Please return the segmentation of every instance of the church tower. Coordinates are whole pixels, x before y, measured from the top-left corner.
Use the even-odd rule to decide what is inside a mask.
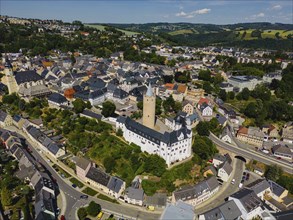
[[[156,101],[156,97],[152,90],[151,84],[149,84],[147,91],[143,98],[143,125],[148,127],[152,129],[154,129],[155,125],[155,113]]]

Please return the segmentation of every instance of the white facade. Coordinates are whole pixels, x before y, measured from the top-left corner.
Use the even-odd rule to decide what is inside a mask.
[[[261,216],[261,214],[263,211],[261,207],[262,206],[257,206],[256,208],[249,212],[246,211],[246,210],[240,201],[237,199],[229,197],[229,200],[234,200],[234,201],[240,210],[242,215],[241,216],[242,219],[250,220],[254,218],[254,217]]]
[[[221,179],[222,180],[225,182],[227,182],[229,179],[231,175],[231,172],[230,175],[226,172],[224,168],[223,167],[218,170],[218,175]]]
[[[222,140],[231,144],[232,140],[231,142],[231,137],[227,134],[225,135],[221,138]]]
[[[163,158],[168,166],[176,162],[181,161],[191,156],[192,152],[191,147],[192,149],[192,132],[188,133],[186,138],[182,131],[176,131],[178,141],[174,143],[170,144],[165,143],[163,140],[151,141],[152,138],[146,138],[139,134],[127,129],[126,124],[122,123],[117,120],[116,125],[116,131],[120,128],[122,129],[125,140],[136,145],[140,146],[141,151],[145,151],[151,154],[156,154]],[[144,128],[147,129],[143,125],[143,130],[138,132],[144,132]],[[175,135],[175,133],[170,133],[170,135]]]
[[[213,109],[209,106],[208,106],[202,110],[202,116],[206,116],[206,117],[214,115],[213,114]]]

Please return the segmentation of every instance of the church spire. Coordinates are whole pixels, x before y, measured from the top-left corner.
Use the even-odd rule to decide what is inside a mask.
[[[146,95],[146,96],[151,97],[153,96],[153,91],[152,90],[151,83],[150,82],[147,90]]]

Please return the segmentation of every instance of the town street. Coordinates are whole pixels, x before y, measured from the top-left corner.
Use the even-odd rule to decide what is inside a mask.
[[[11,126],[5,129],[17,132],[18,136],[26,140],[26,142],[32,151],[32,155],[36,158],[35,159],[40,161],[52,175],[52,177],[56,179],[60,191],[64,193],[66,199],[65,206],[67,208],[61,207],[61,213],[68,219],[72,220],[76,220],[76,213],[79,207],[85,206],[91,202],[89,201],[94,201],[100,204],[102,208],[106,210],[107,212],[112,213],[118,217],[124,217],[134,219],[158,219],[161,213],[153,213],[141,210],[144,208],[142,208],[126,204],[117,204],[113,203],[93,197],[89,196],[88,200],[80,199],[80,196],[84,194],[77,189],[76,189],[71,186],[69,182],[67,183],[52,167],[53,164],[49,164],[46,158],[43,157],[42,154],[37,151],[35,147],[29,139],[24,136],[23,132],[20,131],[16,128]]]

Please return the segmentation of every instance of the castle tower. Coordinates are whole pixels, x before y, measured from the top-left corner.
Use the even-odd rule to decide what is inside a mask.
[[[152,90],[151,84],[149,84],[147,91],[143,98],[143,125],[144,125],[152,129],[154,129],[155,125],[155,113],[156,101],[156,97]]]

